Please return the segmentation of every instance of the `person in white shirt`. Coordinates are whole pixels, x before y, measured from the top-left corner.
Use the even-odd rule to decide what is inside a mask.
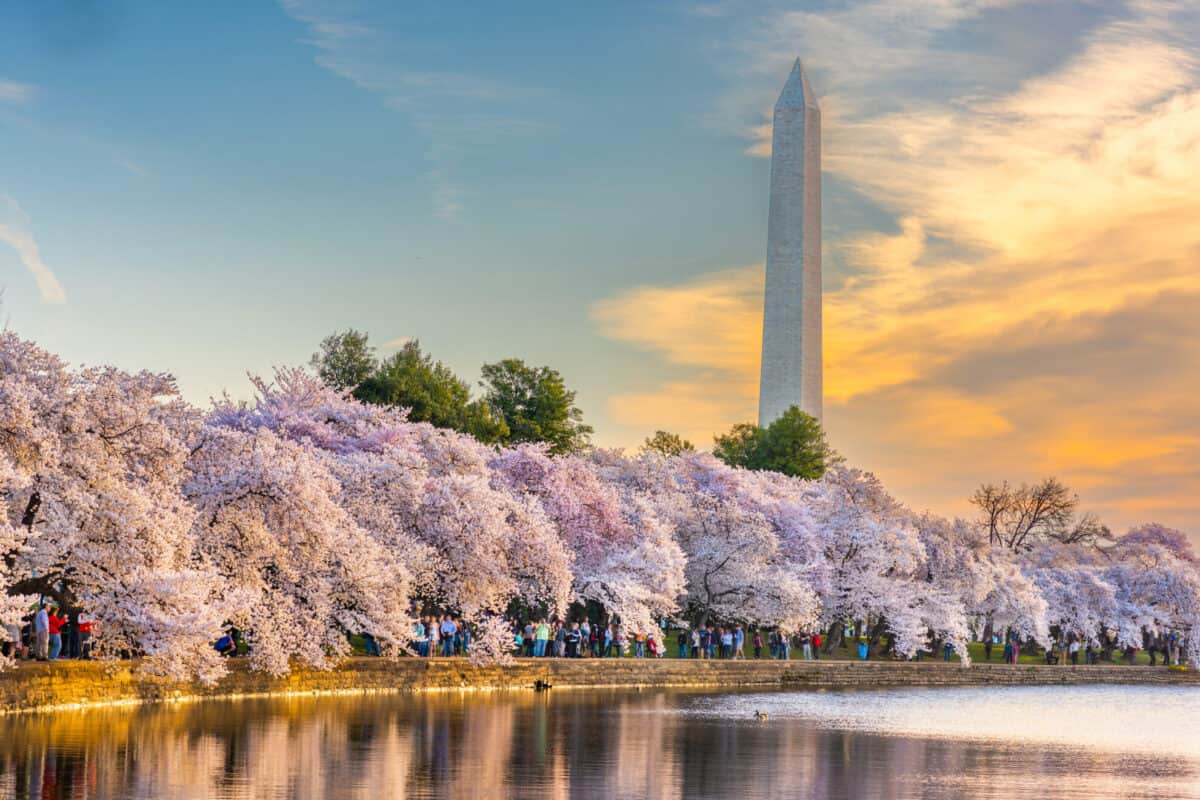
[[[37,659],[43,661],[48,660],[49,650],[49,619],[47,610],[44,604],[39,607],[34,618],[34,629],[36,640],[36,645],[35,654]]]
[[[440,630],[442,642],[442,656],[450,656],[454,655],[453,642],[454,636],[457,631],[457,626],[451,616],[447,615],[441,624]]]

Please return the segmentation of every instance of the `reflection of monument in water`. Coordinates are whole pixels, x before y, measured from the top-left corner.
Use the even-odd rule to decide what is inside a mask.
[[[759,426],[768,425],[794,404],[820,421],[822,417],[822,305],[820,110],[801,63],[798,58],[774,108],[770,185],[770,195],[759,410]]]

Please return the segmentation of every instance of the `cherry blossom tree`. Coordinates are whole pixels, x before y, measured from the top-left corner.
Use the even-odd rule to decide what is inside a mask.
[[[492,488],[489,460],[496,452],[469,436],[423,424],[408,424],[403,413],[384,407],[367,405],[331,389],[302,370],[277,369],[273,381],[252,378],[257,394],[254,404],[239,406],[224,402],[213,414],[214,423],[245,431],[267,430],[308,448],[340,486],[332,500],[401,564],[395,583],[413,597],[424,597],[464,615],[469,622],[481,621],[485,613],[502,612],[514,597],[562,611],[571,596],[568,558],[558,534],[536,501]]]
[[[927,581],[941,588],[957,599],[968,622],[982,636],[990,636],[995,630],[1015,632],[1019,636],[1044,643],[1049,641],[1046,604],[1033,582],[1024,574],[1010,552],[990,545],[986,535],[963,519],[952,521],[928,513],[912,518],[926,552]]]
[[[824,541],[824,569],[816,584],[823,604],[822,619],[836,636],[845,623],[859,621],[867,624],[872,641],[889,632],[896,654],[908,657],[929,646],[929,634],[952,644],[964,659],[969,632],[963,600],[947,585],[929,580],[929,557],[909,512],[889,495],[875,475],[838,465],[829,470],[810,495]]]
[[[385,646],[406,644],[411,632],[407,571],[398,558],[374,541],[338,503],[340,486],[311,447],[282,439],[267,428],[249,432],[212,427],[204,431],[189,461],[190,475],[184,489],[197,511],[196,542],[202,557],[217,571],[224,596],[232,608],[227,617],[246,633],[252,665],[275,675],[287,672],[293,658],[315,668],[326,668],[350,652],[347,633],[370,632]]]
[[[131,651],[145,655],[144,668],[213,679],[222,669],[209,643],[218,631],[223,609],[216,599],[216,578],[194,559],[190,532],[195,513],[180,493],[188,453],[186,444],[199,422],[197,414],[180,399],[172,377],[148,372],[133,374],[107,367],[70,370],[58,359],[12,333],[0,333],[0,447],[8,515],[4,529],[7,594],[51,597],[76,618],[82,610],[100,621],[92,642],[97,654]],[[13,601],[5,602],[6,616],[12,618]]]
[[[750,472],[726,466],[708,454],[691,454],[667,460],[648,454],[641,458],[640,472],[652,487],[649,494],[663,518],[670,523],[687,559],[685,570],[688,609],[702,624],[712,619],[775,626],[792,633],[815,622],[819,609],[812,589],[787,565],[781,551],[779,534],[764,513],[746,499],[753,486]]]
[[[555,526],[569,553],[574,599],[597,601],[631,630],[653,630],[654,620],[674,613],[684,588],[684,555],[673,538],[671,527],[658,517],[650,500],[638,491],[602,480],[596,463],[579,456],[550,457],[543,445],[525,445],[498,453],[492,461],[493,482],[518,495],[535,498]]]

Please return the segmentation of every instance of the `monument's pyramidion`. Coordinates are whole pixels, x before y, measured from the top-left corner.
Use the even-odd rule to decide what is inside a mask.
[[[822,277],[821,254],[821,158],[820,109],[801,62],[798,58],[774,108],[763,336],[759,407],[759,424],[766,427],[793,404],[820,420],[822,416]]]

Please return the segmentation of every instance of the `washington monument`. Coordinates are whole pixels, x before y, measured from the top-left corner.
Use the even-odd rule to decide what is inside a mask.
[[[759,411],[759,426],[767,426],[794,405],[821,421],[822,417],[822,279],[821,250],[821,159],[820,110],[801,63],[798,58],[774,108]]]

